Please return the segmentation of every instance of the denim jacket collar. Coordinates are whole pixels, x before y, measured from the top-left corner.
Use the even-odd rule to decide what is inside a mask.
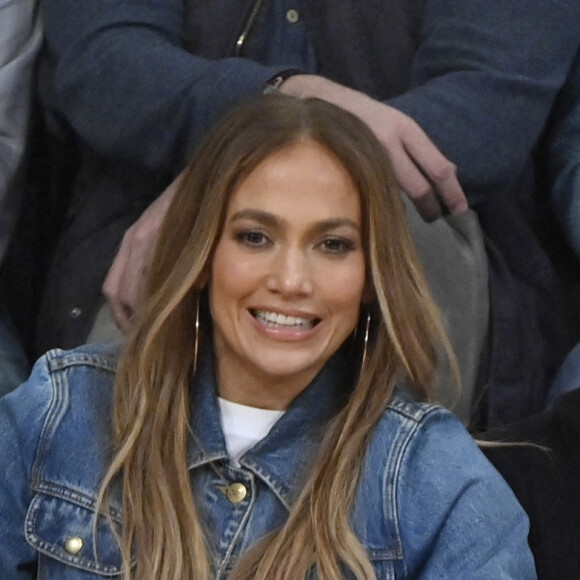
[[[351,391],[354,379],[354,371],[348,343],[335,354],[302,393],[298,395],[289,408],[273,427],[268,435],[239,459],[241,466],[250,470],[267,485],[280,500],[288,511],[303,485],[297,485],[297,478],[304,479],[311,463],[305,464],[306,458],[311,459],[314,453],[307,451],[320,444],[325,425],[343,405]],[[229,458],[222,428],[218,400],[213,353],[206,348],[201,354],[198,370],[192,382],[191,410],[192,424],[192,436],[188,450],[188,468],[192,470],[212,462],[228,462]]]

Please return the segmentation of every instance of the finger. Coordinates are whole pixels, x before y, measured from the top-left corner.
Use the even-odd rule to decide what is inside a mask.
[[[125,331],[128,327],[131,314],[131,310],[124,301],[122,297],[122,293],[124,274],[130,259],[130,233],[128,230],[123,239],[121,245],[104,281],[102,289],[110,307],[115,321],[119,328]]]
[[[123,242],[103,288],[109,300],[116,322],[122,330],[127,331],[133,322],[133,318],[142,297],[145,276],[150,258],[150,244],[144,243],[144,239],[139,230],[132,228],[126,234]]]
[[[457,177],[457,167],[451,162],[439,151],[421,129],[413,140],[405,142],[404,147],[408,154],[419,168],[438,195],[445,207],[454,215],[459,215],[468,209],[468,202]]]
[[[142,296],[143,283],[144,277],[144,270],[139,260],[136,260],[132,259],[127,263],[122,275],[118,296],[119,302],[123,310],[124,324],[131,324],[133,316],[137,309]]]
[[[117,254],[103,284],[103,292],[107,298],[114,318],[119,327],[125,331],[129,328],[143,288],[143,275],[149,262],[159,226],[177,190],[183,174],[180,174],[174,181],[147,209],[137,221],[126,231]]]
[[[391,153],[395,175],[400,187],[410,198],[425,221],[435,221],[441,214],[441,207],[435,195],[431,184],[422,173],[405,151],[401,150],[395,155]]]
[[[119,296],[120,278],[120,270],[122,269],[116,259],[108,273],[103,286],[103,293],[107,299],[110,308],[115,322],[120,329],[124,332],[128,329],[130,313],[121,300]]]

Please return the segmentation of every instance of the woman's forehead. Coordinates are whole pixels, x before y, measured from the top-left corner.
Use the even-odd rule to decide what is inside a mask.
[[[228,217],[250,207],[285,217],[304,211],[313,216],[318,215],[320,219],[333,219],[342,213],[360,223],[360,194],[350,174],[338,158],[317,142],[311,140],[298,142],[270,154],[249,173],[235,189],[229,201],[227,212]]]

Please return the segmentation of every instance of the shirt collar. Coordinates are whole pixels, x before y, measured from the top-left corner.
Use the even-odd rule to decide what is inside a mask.
[[[268,435],[242,456],[239,460],[241,466],[255,473],[275,494],[288,510],[301,490],[324,433],[324,426],[346,401],[354,381],[352,348],[347,343],[333,356],[305,390],[296,398],[285,413],[272,428]],[[201,353],[196,375],[192,381],[191,409],[192,433],[188,448],[188,468],[195,469],[212,462],[229,460],[222,428],[215,377],[213,352],[207,347]]]

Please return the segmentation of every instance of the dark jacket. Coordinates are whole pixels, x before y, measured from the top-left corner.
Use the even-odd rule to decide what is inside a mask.
[[[536,446],[512,446],[483,449],[487,456],[508,482],[530,518],[530,545],[534,554],[538,575],[541,580],[557,580],[577,578],[580,572],[580,525],[580,388],[560,397],[550,411],[538,414],[518,423],[486,434],[483,438],[494,441],[504,441],[529,442],[546,448],[542,450]]]

